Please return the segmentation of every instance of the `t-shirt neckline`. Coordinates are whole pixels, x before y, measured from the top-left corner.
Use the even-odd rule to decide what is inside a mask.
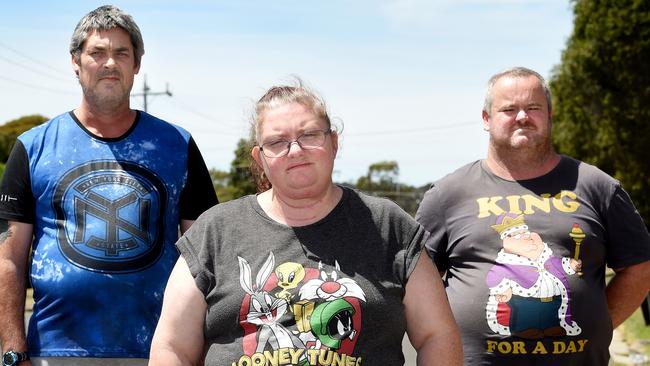
[[[290,226],[279,222],[270,217],[264,210],[259,203],[256,195],[252,195],[248,196],[251,206],[263,219],[281,227],[293,229],[304,229],[321,225],[331,220],[339,211],[343,209],[344,202],[347,201],[350,193],[350,189],[344,186],[336,185],[342,189],[342,194],[340,199],[331,211],[321,219],[313,223],[302,226]]]

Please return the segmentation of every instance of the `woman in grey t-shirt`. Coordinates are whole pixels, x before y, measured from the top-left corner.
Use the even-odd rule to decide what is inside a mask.
[[[417,352],[419,365],[462,365],[459,333],[448,305],[438,272],[426,254],[420,257],[429,234],[394,203],[333,184],[332,169],[338,146],[338,133],[333,131],[323,101],[302,85],[273,87],[257,102],[253,127],[257,143],[252,152],[263,192],[218,205],[201,216],[177,244],[181,256],[170,278],[165,294],[162,315],[152,342],[150,365],[206,364],[211,365],[319,365],[331,364],[358,365],[400,365],[405,363],[400,344],[406,330]]]

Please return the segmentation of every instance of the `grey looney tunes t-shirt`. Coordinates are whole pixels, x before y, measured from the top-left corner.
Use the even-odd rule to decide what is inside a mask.
[[[206,365],[402,365],[404,361],[401,348],[405,327],[402,301],[407,280],[419,257],[429,233],[396,205],[388,200],[367,196],[343,187],[343,198],[328,216],[316,223],[302,227],[288,227],[269,218],[260,207],[254,195],[215,206],[198,219],[177,244],[208,304],[205,333],[207,350]]]
[[[451,306],[461,330],[466,365],[576,365],[605,366],[609,357],[608,352],[612,328],[605,297],[605,264],[613,268],[622,268],[650,259],[650,239],[646,228],[627,195],[618,182],[593,166],[563,156],[557,167],[543,177],[520,181],[508,181],[494,175],[479,161],[466,165],[435,183],[425,196],[415,218],[433,235],[426,246],[441,271],[447,270],[445,284]]]

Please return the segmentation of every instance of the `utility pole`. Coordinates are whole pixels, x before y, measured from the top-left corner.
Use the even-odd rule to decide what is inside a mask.
[[[172,96],[172,94],[169,90],[168,82],[166,85],[166,90],[163,92],[151,92],[147,82],[146,73],[144,76],[143,92],[141,93],[135,93],[131,94],[132,97],[141,96],[143,96],[144,104],[143,102],[144,112],[147,112],[147,97],[149,96],[164,95]]]

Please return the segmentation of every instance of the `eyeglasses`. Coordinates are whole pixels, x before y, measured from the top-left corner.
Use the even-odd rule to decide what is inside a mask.
[[[267,142],[259,146],[261,151],[266,157],[273,158],[281,157],[289,153],[292,143],[297,143],[300,148],[304,150],[309,150],[317,148],[323,145],[325,140],[325,136],[333,131],[329,129],[324,130],[311,130],[305,132],[294,140],[290,140],[280,139]]]

